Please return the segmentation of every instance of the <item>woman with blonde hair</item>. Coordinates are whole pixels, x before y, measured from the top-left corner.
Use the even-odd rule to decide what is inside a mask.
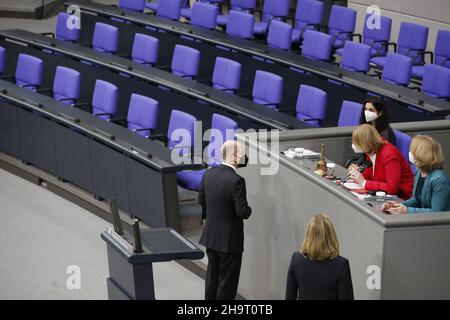
[[[414,185],[414,189],[412,197],[403,203],[388,202],[383,207],[383,211],[395,214],[418,213],[428,213],[435,212],[450,211],[450,183],[448,178],[443,170],[444,158],[440,144],[431,137],[423,135],[419,135],[413,138],[410,146],[409,159],[418,169],[415,176]]]
[[[372,165],[365,169],[361,174],[358,167],[352,164],[349,168],[351,178],[365,189],[371,191],[383,191],[389,194],[395,195],[404,200],[409,199],[412,193],[414,180],[414,176],[408,163],[401,153],[396,147],[380,136],[374,126],[368,124],[364,124],[357,127],[352,134],[352,147],[355,153],[365,153],[365,159]]]
[[[320,214],[311,218],[307,228],[305,238],[302,244],[300,251],[293,254],[288,272],[286,288],[286,300],[304,299],[309,300],[353,300],[353,288],[349,263],[347,259],[339,256],[339,245],[334,228],[330,219],[326,215]]]

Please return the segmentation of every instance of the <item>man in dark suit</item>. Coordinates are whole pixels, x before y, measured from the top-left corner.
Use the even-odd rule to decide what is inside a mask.
[[[236,173],[236,169],[241,166],[242,160],[247,158],[244,150],[239,142],[230,140],[225,142],[222,148],[222,164],[207,170],[202,181],[199,192],[198,201],[201,206],[206,217],[206,222],[200,243],[207,248],[208,264],[205,289],[205,300],[232,300],[236,296],[239,279],[242,257],[244,237],[243,226],[243,220],[248,219],[252,211],[247,202],[245,180]]]

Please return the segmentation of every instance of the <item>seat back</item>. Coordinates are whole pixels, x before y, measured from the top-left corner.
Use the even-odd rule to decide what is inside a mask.
[[[299,120],[316,119],[321,119],[307,122],[311,124],[316,127],[320,126],[321,123],[325,117],[327,104],[327,93],[320,89],[311,86],[305,85],[300,85],[297,101],[296,108],[297,117]]]
[[[155,65],[158,59],[159,47],[159,40],[151,36],[139,33],[136,33],[134,39],[131,55],[132,60],[139,63],[143,63],[148,64]]]
[[[238,128],[238,124],[233,120],[229,118],[222,115],[217,114],[213,114],[208,147],[207,152],[207,164],[211,166],[214,165],[219,165],[222,161],[221,148],[224,142],[228,140],[234,140],[235,136],[235,132]]]
[[[44,65],[42,59],[26,54],[22,53],[19,54],[16,68],[15,79],[16,85],[32,90],[36,89],[40,86],[42,82]]]
[[[168,143],[168,148],[171,149],[175,148],[179,149],[178,155],[181,156],[191,153],[192,147],[194,146],[195,136],[195,124],[196,118],[190,114],[174,109],[173,108],[171,115],[169,123],[167,135]]]
[[[431,64],[427,64],[424,68],[424,74],[422,84],[422,93],[438,98],[449,99],[450,97],[450,69],[442,66]]]
[[[162,0],[158,1],[158,6],[156,12],[156,16],[161,17],[172,20],[179,20],[181,12],[182,5],[182,1],[180,0]]]
[[[255,9],[257,4],[256,1],[257,0],[230,0],[231,10],[240,10],[247,11]]]
[[[234,93],[238,90],[240,86],[241,70],[241,64],[235,61],[221,57],[217,57],[215,63],[212,81],[213,87],[217,89],[222,90],[229,93]]]
[[[372,16],[371,14],[367,14],[364,22],[363,33],[363,43],[371,47],[371,55],[385,56],[387,52],[387,45],[378,41],[389,42],[391,34],[392,22],[392,18],[384,16],[380,16],[380,28],[369,28],[370,23],[367,22]]]
[[[283,88],[283,78],[275,74],[265,71],[257,70],[256,73],[253,87],[252,96],[254,102],[268,107],[275,110],[282,100]]]
[[[62,12],[58,14],[55,35],[56,38],[61,40],[68,41],[77,42],[79,38],[79,34],[80,30],[81,29],[75,28],[75,23],[79,22],[79,18],[75,17],[77,16],[72,16],[67,13]],[[73,28],[69,29],[67,25],[68,21],[69,17],[70,18],[69,23],[73,22],[74,24]]]
[[[393,130],[396,140],[396,147],[398,148],[405,159],[409,164],[409,154],[410,146],[412,139],[410,136],[404,133],[397,130]]]
[[[443,66],[450,68],[450,31],[444,30],[439,30],[438,33],[436,41],[435,50],[435,64]]]
[[[344,100],[342,104],[342,105],[338,122],[338,126],[352,126],[359,125],[361,116],[362,108],[363,110],[363,105],[359,103]]]
[[[341,32],[350,33],[354,33],[356,22],[356,11],[353,9],[337,5],[333,5],[331,11],[330,15],[328,28],[329,32],[328,32],[332,37],[337,33]],[[346,34],[342,34],[336,37],[341,40],[346,38]],[[347,37],[347,40],[352,40]]]
[[[116,53],[118,49],[119,32],[118,29],[114,26],[103,23],[97,22],[95,25],[93,38],[92,45],[94,49],[101,52]]]
[[[228,17],[228,22],[226,28],[226,33],[229,35],[247,39],[253,38],[253,28],[255,19],[253,15],[245,12],[235,11],[237,10],[230,10]]]
[[[274,18],[283,18],[287,17],[289,13],[290,1],[291,0],[265,0],[263,5],[262,16],[262,21],[267,22]]]
[[[296,10],[295,17],[295,21],[294,28],[299,29],[303,28],[304,25],[309,24],[321,24],[322,22],[324,7],[323,2],[315,0],[298,0]]]
[[[270,24],[269,31],[267,39],[267,44],[272,47],[279,48],[285,50],[291,49],[292,43],[292,27],[288,24],[281,21],[274,20]]]
[[[219,6],[213,5],[206,3],[197,2],[193,4],[192,9],[191,20],[191,24],[194,25],[210,29],[216,29],[216,22],[219,11]]]
[[[419,53],[426,50],[428,35],[429,28],[425,26],[418,24],[407,22],[401,22],[400,29],[397,44],[398,45],[397,52],[398,53],[408,56],[414,59],[413,65],[421,65],[424,61],[424,57],[422,53]]]
[[[367,45],[351,41],[346,41],[344,48],[343,57],[342,56],[341,67],[346,69],[358,72],[367,72],[370,68],[370,64],[371,48]]]
[[[200,56],[200,52],[197,50],[186,46],[180,45],[176,45],[175,47],[171,65],[172,73],[176,75],[181,76],[185,78],[192,79],[196,77],[198,73],[199,68]]]
[[[159,102],[151,98],[141,95],[133,93],[131,96],[127,117],[128,129],[132,131],[139,129],[144,129],[149,128],[149,130],[137,131],[135,132],[138,134],[146,137],[152,134],[157,125],[159,106]]]
[[[75,103],[75,100],[79,98],[81,81],[81,76],[79,72],[73,69],[62,66],[57,66],[54,79],[53,86],[53,98],[59,101],[59,100],[64,99],[63,103],[71,105],[69,104]],[[72,100],[66,100],[70,98]]]
[[[301,55],[315,60],[328,61],[330,60],[332,43],[332,38],[330,35],[316,31],[308,30],[304,34],[304,38],[302,47],[302,51]]]
[[[118,7],[124,9],[133,10],[131,11],[143,12],[145,7],[145,0],[119,0]]]
[[[382,79],[390,83],[407,86],[409,83],[411,78],[412,66],[412,59],[407,56],[401,54],[391,53],[387,53],[386,60],[382,75]]]
[[[98,117],[107,120],[111,118],[111,116],[115,114],[117,110],[118,92],[118,88],[113,84],[103,80],[98,79],[95,84],[93,96],[92,101],[92,113],[94,116],[98,115]],[[100,115],[98,114],[105,114],[105,113],[109,115]]]
[[[0,47],[0,75],[4,73],[5,69],[6,53],[5,49],[2,47]]]

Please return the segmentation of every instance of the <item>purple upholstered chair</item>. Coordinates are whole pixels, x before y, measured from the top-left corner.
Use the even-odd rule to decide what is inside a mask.
[[[324,61],[328,61],[330,60],[332,45],[332,38],[330,35],[316,31],[308,30],[304,32],[304,37],[301,55],[311,59]]]
[[[241,70],[241,64],[235,61],[221,57],[217,57],[216,60],[213,74],[212,83],[213,87],[219,90],[230,93],[236,93],[240,86]]]
[[[327,93],[320,89],[311,86],[305,85],[300,85],[297,101],[296,107],[297,119],[307,122],[316,127],[320,126],[326,114],[327,100]]]
[[[285,50],[290,50],[292,45],[292,27],[288,24],[281,21],[273,20],[270,24],[269,31],[267,39],[267,44],[271,47],[277,48]]]
[[[58,101],[62,102],[69,105],[75,103],[78,98],[79,98],[81,82],[81,76],[79,72],[70,68],[62,66],[57,66],[53,86],[53,98]]]
[[[67,26],[67,22],[69,18],[74,20],[69,21],[77,23],[77,18],[79,22],[79,18],[75,17],[76,16],[70,17],[72,16],[67,13],[63,13],[63,12],[58,14],[56,27],[55,34],[55,38],[61,40],[74,42],[78,42],[80,29],[74,27],[70,30]]]
[[[111,119],[117,110],[118,92],[118,88],[114,84],[98,79],[95,84],[93,97],[92,100],[92,114],[102,119],[107,120]]]
[[[294,28],[292,34],[292,43],[298,43],[302,41],[304,32],[307,30],[318,30],[322,22],[323,13],[324,7],[323,2],[315,0],[298,0],[296,9],[295,18]]]
[[[258,70],[256,72],[253,88],[252,95],[254,102],[261,105],[266,106],[274,110],[278,107],[282,100],[283,92],[283,78],[275,74],[264,71]]]
[[[190,18],[192,25],[197,26],[203,27],[209,29],[216,29],[216,22],[219,11],[219,7],[218,6],[206,3],[197,2],[193,4],[191,17]]]
[[[156,11],[156,16],[172,20],[179,20],[179,19],[181,15],[181,8],[185,5],[186,5],[187,0],[183,5],[181,0],[163,0],[158,2],[158,5]]]
[[[425,66],[425,69],[422,84],[422,92],[427,95],[443,99],[450,99],[450,69],[445,67],[433,64],[429,64]]]
[[[147,64],[153,66],[155,65],[158,59],[159,45],[159,40],[151,36],[139,33],[136,33],[134,39],[131,55],[131,59],[135,62],[142,64]]]
[[[226,29],[226,33],[229,35],[241,38],[249,39],[253,38],[254,16],[248,13],[239,11],[231,10],[229,14],[228,23]]]
[[[259,35],[263,35],[267,34],[268,28],[272,20],[284,20],[288,16],[289,12],[290,0],[265,0],[263,5],[262,16],[261,21],[255,22],[254,29],[254,34]]]
[[[118,29],[114,26],[103,23],[97,22],[95,25],[93,38],[92,43],[92,47],[96,50],[101,52],[105,52],[115,54],[118,49],[119,33]]]
[[[19,54],[17,64],[15,76],[15,83],[19,86],[30,90],[34,90],[38,88],[42,83],[44,65],[42,59],[26,54],[23,53]]]
[[[143,12],[145,7],[145,0],[119,0],[119,1],[118,7],[120,8],[138,12]]]
[[[360,120],[361,114],[363,107],[363,105],[359,103],[344,100],[342,104],[342,105],[338,122],[338,126],[353,126],[358,125],[360,124]]]
[[[158,101],[148,97],[141,95],[133,93],[130,100],[127,118],[128,126],[128,130],[135,132],[140,135],[147,137],[151,135],[157,127],[158,113],[159,109],[159,105]]]
[[[190,114],[174,109],[171,114],[167,134],[167,146],[170,150],[175,149],[179,150],[179,156],[183,156],[191,154],[192,149],[194,145],[195,137],[195,126],[196,118]]]
[[[436,40],[434,54],[434,64],[448,68],[450,68],[450,31],[444,30],[439,30]],[[421,79],[423,78],[424,70],[425,66],[413,66],[412,73],[413,77]],[[433,58],[432,61],[433,64]]]
[[[341,61],[341,67],[353,71],[366,73],[370,68],[370,63],[371,47],[367,45],[351,41],[346,41],[345,45],[343,49],[343,57]]]
[[[172,73],[178,76],[183,77],[189,79],[194,79],[197,75],[199,70],[200,58],[200,52],[197,50],[186,46],[180,45],[176,45],[174,51],[171,66]]]
[[[354,33],[356,22],[356,11],[353,9],[337,5],[333,5],[331,10],[328,27],[328,34],[332,36],[332,44],[334,49],[340,48],[344,46],[346,40],[352,40],[352,34]]]
[[[393,53],[388,53],[386,57],[386,61],[384,67],[382,75],[382,79],[387,82],[394,84],[406,86],[409,84],[411,78],[412,64],[412,59],[405,55]]]
[[[230,3],[230,10],[247,12],[250,13],[256,8],[256,0],[231,0]],[[224,27],[228,24],[228,14],[222,14],[217,16],[217,25]]]

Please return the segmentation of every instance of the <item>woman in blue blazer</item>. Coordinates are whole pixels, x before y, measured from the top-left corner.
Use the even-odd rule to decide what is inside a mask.
[[[415,175],[413,194],[411,198],[402,203],[388,202],[383,207],[383,211],[389,212],[393,214],[418,213],[426,213],[450,211],[450,183],[449,179],[443,170],[444,158],[440,144],[431,137],[423,135],[419,135],[413,138],[410,147],[409,159],[411,163],[415,164],[418,170]]]

